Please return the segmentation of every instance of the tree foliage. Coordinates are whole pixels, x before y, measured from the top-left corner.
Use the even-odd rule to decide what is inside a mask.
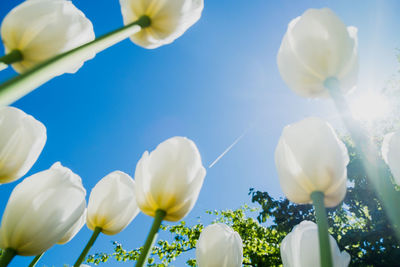
[[[213,211],[207,211],[207,214],[215,216],[214,222],[220,222],[225,223],[233,227],[233,229],[239,233],[243,240],[244,246],[244,265],[261,266],[273,266],[279,259],[279,242],[284,236],[275,230],[263,226],[255,219],[246,215],[246,213],[255,213],[256,209],[251,209],[247,205],[235,210]],[[173,237],[173,241],[159,240],[154,248],[148,261],[148,266],[153,266],[162,267],[170,265],[177,257],[186,252],[195,249],[196,243],[204,226],[200,223],[193,226],[187,226],[185,222],[181,221],[178,225],[170,226],[163,225],[161,230],[170,232]],[[140,253],[141,248],[135,249],[127,252],[120,243],[114,242],[114,252],[109,254],[101,253],[89,256],[87,261],[96,264],[107,261],[110,257],[114,258],[118,261],[137,260]],[[188,266],[196,266],[196,259],[188,259],[186,262]]]
[[[350,266],[398,266],[398,259],[400,256],[400,248],[396,239],[393,229],[385,212],[382,208],[381,203],[368,182],[365,172],[362,166],[360,156],[356,154],[354,147],[348,139],[346,142],[350,157],[350,162],[348,166],[348,178],[349,184],[346,196],[342,204],[335,208],[328,210],[328,214],[330,227],[330,232],[337,241],[340,248],[345,250],[350,254],[352,259]],[[274,221],[269,227],[276,229],[279,232],[287,232],[303,220],[314,220],[312,205],[297,205],[290,202],[287,199],[279,200],[272,199],[267,192],[251,191],[252,201],[261,205],[262,209],[258,217],[259,222],[265,222],[270,218]]]
[[[348,139],[344,138],[350,155],[350,162],[348,166],[348,178],[349,182],[347,194],[342,204],[335,208],[328,210],[330,228],[330,232],[337,241],[341,250],[346,250],[351,256],[351,266],[397,266],[400,255],[400,248],[395,238],[394,232],[378,198],[370,187],[361,163],[361,159]],[[275,199],[267,192],[263,192],[250,189],[251,202],[259,204],[259,208],[251,208],[244,206],[235,210],[207,211],[207,213],[215,218],[214,222],[222,222],[229,225],[241,235],[244,245],[244,259],[243,264],[249,266],[281,266],[280,251],[279,247],[282,240],[292,229],[296,225],[304,220],[315,221],[312,205],[297,205],[284,198]],[[183,220],[179,224],[171,226],[163,225],[162,230],[170,233],[173,241],[159,240],[154,248],[148,261],[148,266],[155,266],[160,267],[172,265],[176,258],[194,249],[204,225],[200,223],[189,226]],[[141,248],[130,250],[124,249],[122,244],[114,242],[114,251],[110,253],[99,253],[88,257],[88,262],[98,264],[113,258],[118,261],[136,260],[140,254]],[[186,266],[196,266],[195,259],[187,257]]]

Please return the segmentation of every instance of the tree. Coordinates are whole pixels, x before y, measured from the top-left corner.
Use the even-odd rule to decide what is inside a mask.
[[[330,227],[330,232],[337,241],[340,248],[345,250],[350,254],[352,259],[350,266],[397,266],[400,255],[400,247],[388,218],[385,212],[382,208],[381,204],[367,180],[365,172],[362,166],[360,156],[356,154],[354,147],[347,138],[346,143],[350,157],[350,162],[348,166],[348,175],[349,187],[345,198],[342,204],[335,208],[328,210],[328,214]],[[267,192],[254,191],[251,191],[252,201],[261,205],[262,209],[258,217],[259,222],[266,222],[268,218],[273,218],[273,223],[269,227],[275,229],[279,232],[287,232],[303,220],[314,220],[313,211],[311,205],[297,205],[290,203],[287,199],[277,200],[271,198]]]
[[[207,211],[207,213],[216,217],[215,222],[222,222],[232,226],[238,232],[242,238],[244,243],[244,265],[255,266],[272,266],[278,261],[280,261],[279,248],[279,242],[284,236],[275,230],[263,226],[255,219],[247,216],[245,212],[253,213],[257,210],[251,209],[247,205],[235,210],[213,211]],[[185,222],[181,221],[178,225],[172,226],[162,226],[162,230],[170,232],[173,236],[173,241],[160,240],[153,249],[152,254],[148,261],[148,266],[155,266],[160,267],[167,266],[183,253],[195,249],[196,243],[204,226],[200,223],[193,226],[187,226]],[[121,244],[114,242],[114,252],[109,254],[101,253],[89,256],[88,262],[96,264],[107,261],[110,257],[114,257],[118,261],[137,260],[141,248],[135,249],[131,251],[126,251]],[[187,259],[187,266],[196,266],[195,259]]]
[[[399,266],[398,260],[400,256],[400,246],[387,216],[377,196],[368,181],[365,170],[362,165],[362,157],[357,152],[350,138],[345,136],[341,138],[346,145],[351,159],[348,166],[348,190],[344,200],[338,207],[328,209],[330,233],[337,241],[341,250],[346,250],[351,256],[350,266]],[[215,217],[214,222],[222,222],[228,224],[239,233],[243,241],[244,265],[257,267],[266,266],[281,266],[280,249],[280,244],[282,240],[292,229],[296,225],[305,220],[315,221],[314,213],[312,205],[297,205],[284,198],[275,199],[267,192],[258,191],[252,188],[248,191],[252,202],[258,204],[258,208],[251,208],[245,205],[235,210],[207,211],[207,213]],[[196,243],[204,226],[201,222],[189,227],[183,220],[179,225],[171,226],[162,226],[162,230],[170,232],[173,241],[159,240],[148,261],[148,265],[160,267],[167,266],[184,253],[195,249]],[[383,135],[400,125],[400,79],[397,73],[386,84],[381,93],[388,99],[392,112],[384,118],[366,123],[366,127],[374,138],[375,143],[381,144]],[[89,256],[88,262],[98,264],[113,257],[118,261],[137,260],[141,247],[127,252],[122,245],[114,241],[114,253],[100,253]],[[196,266],[195,259],[189,258],[186,262],[188,266]],[[390,176],[390,171],[387,167],[384,174]],[[396,187],[396,188],[400,195],[400,187]]]
[[[348,176],[349,184],[347,194],[342,204],[337,207],[328,210],[330,228],[330,232],[337,241],[341,250],[346,250],[351,256],[351,266],[397,266],[400,255],[400,248],[388,219],[377,197],[367,181],[366,176],[361,164],[361,158],[356,153],[353,145],[348,138],[344,138],[350,157],[350,162],[348,166]],[[315,221],[312,205],[301,205],[293,204],[285,198],[276,199],[270,196],[268,192],[263,192],[250,189],[251,202],[259,204],[259,208],[251,208],[246,205],[235,210],[211,211],[206,212],[215,217],[214,222],[223,222],[233,227],[242,237],[244,245],[244,265],[253,266],[278,266],[282,264],[280,257],[280,251],[279,247],[282,240],[292,229],[296,225],[304,220]],[[148,266],[167,266],[184,253],[195,249],[196,243],[204,226],[201,222],[189,227],[183,220],[179,225],[171,226],[162,226],[162,230],[171,233],[173,241],[160,240],[154,248],[148,262]],[[114,241],[114,253],[100,253],[89,256],[87,262],[98,264],[113,257],[118,261],[137,260],[141,247],[127,252],[122,245]],[[187,266],[195,266],[195,259],[187,259]]]

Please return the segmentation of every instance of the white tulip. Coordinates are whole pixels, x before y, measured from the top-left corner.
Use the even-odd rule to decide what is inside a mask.
[[[33,117],[14,107],[0,107],[0,183],[7,183],[12,182],[20,178],[26,174],[37,160],[44,147],[46,140],[46,129],[44,125]]]
[[[321,266],[320,262],[319,245],[318,228],[316,224],[310,221],[304,221],[294,227],[290,233],[284,238],[281,244],[281,256],[284,267],[311,267],[309,266],[317,267]],[[350,262],[350,256],[346,251],[340,252],[339,248],[334,238],[330,234],[329,236],[333,265],[335,267],[347,267]]]
[[[171,43],[178,38],[189,28],[198,21],[201,16],[204,4],[203,0],[173,0],[169,1],[161,0],[120,0],[121,9],[125,26],[137,20],[142,16],[148,16],[151,21],[151,25],[143,29],[139,32],[131,36],[131,40],[136,44],[145,48],[151,49],[159,47],[163,45]]]
[[[12,65],[16,71],[21,73],[46,60],[61,53],[65,52],[91,41],[95,39],[92,23],[86,18],[84,14],[73,5],[71,1],[65,0],[37,0],[33,1],[25,1],[10,11],[3,21],[1,27],[1,33],[6,52],[7,53],[18,49],[22,54],[22,61],[17,62]],[[86,57],[72,63],[62,70],[71,73],[75,72],[82,66],[84,61],[92,58],[95,54],[91,54]],[[63,73],[56,73],[53,75],[59,75]]]
[[[86,205],[85,197],[86,192],[81,183],[81,178],[69,169],[64,167],[60,163],[56,163],[49,169],[35,174],[27,178],[14,188],[10,197],[3,215],[0,231],[0,247],[3,249],[9,248],[15,250],[18,255],[30,256],[41,254],[62,239],[81,216],[85,209]]]
[[[395,132],[391,133],[385,135],[382,145],[382,154],[383,158],[388,165],[392,173],[394,179],[397,185],[400,185],[400,131]]]
[[[334,77],[339,80],[343,93],[353,89],[357,81],[358,67],[357,29],[354,27],[346,27],[344,23],[328,8],[321,9],[309,9],[300,17],[295,18],[289,23],[287,31],[282,41],[277,57],[277,61],[280,73],[283,79],[288,86],[299,95],[307,97],[325,97],[329,95],[328,91],[324,87],[324,82],[327,78]]]
[[[92,190],[89,200],[87,218],[87,225],[92,231],[97,227],[101,227],[101,232],[105,234],[112,235],[119,233],[129,225],[139,212],[139,209],[136,202],[135,191],[135,182],[129,175],[120,171],[114,171],[100,180]]]
[[[315,117],[309,117],[297,123],[286,126],[283,131],[275,151],[275,161],[282,189],[286,196],[289,200],[298,204],[312,203],[310,196],[314,191],[319,191],[324,193],[324,202],[327,207],[333,207],[339,204],[343,199],[346,193],[347,173],[346,167],[349,162],[349,158],[346,147],[341,140],[339,140],[334,130],[327,122]]]
[[[62,244],[60,245],[67,243],[74,238],[77,233],[81,230],[86,221],[86,219],[87,213],[86,208],[80,217],[68,231],[57,243],[58,244]]]
[[[242,266],[243,256],[243,247],[242,240],[239,234],[230,227],[221,223],[216,223],[206,227],[201,233],[196,246],[196,261],[199,267],[238,267]]]
[[[166,212],[165,220],[172,221],[178,221],[187,215],[193,207],[197,199],[205,177],[206,171],[202,164],[200,154],[194,142],[184,137],[173,137],[158,145],[156,149],[149,154],[146,150],[136,167],[135,175],[136,185],[136,196],[139,207],[143,213],[154,217],[157,210],[162,210]]]

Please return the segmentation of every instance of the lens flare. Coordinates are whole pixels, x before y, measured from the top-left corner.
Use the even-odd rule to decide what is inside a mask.
[[[387,98],[383,95],[377,92],[370,91],[353,99],[350,104],[352,113],[355,119],[366,121],[372,121],[385,118],[387,116],[388,116],[391,109],[390,107],[390,103]]]

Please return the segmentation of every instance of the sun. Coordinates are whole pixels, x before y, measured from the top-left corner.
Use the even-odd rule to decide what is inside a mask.
[[[379,92],[370,91],[366,93],[358,96],[354,98],[350,101],[351,111],[354,118],[359,120],[371,122],[375,120],[383,119],[388,116],[391,110],[391,105],[387,98]]]

